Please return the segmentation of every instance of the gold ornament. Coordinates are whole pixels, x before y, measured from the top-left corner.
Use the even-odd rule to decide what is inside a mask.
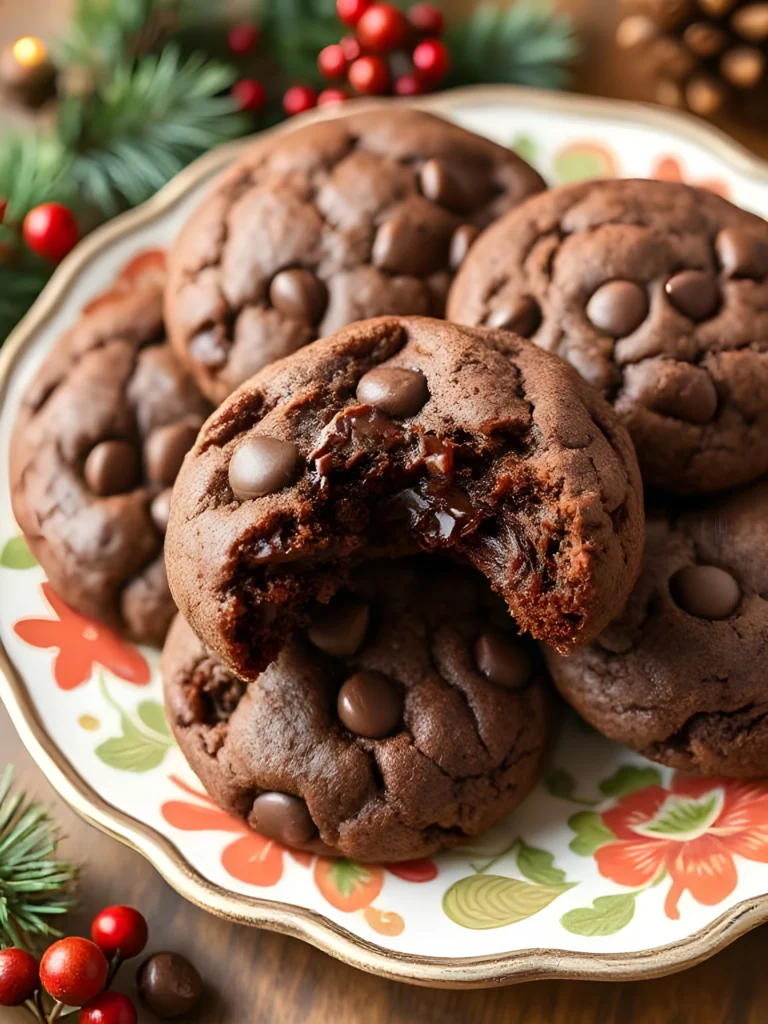
[[[55,78],[55,70],[49,59],[47,50],[44,44],[39,38],[32,36],[25,36],[0,50],[0,87],[7,96],[30,107],[37,107],[41,105],[54,94]]]

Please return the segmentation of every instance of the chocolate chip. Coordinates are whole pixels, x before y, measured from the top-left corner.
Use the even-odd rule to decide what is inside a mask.
[[[339,692],[337,702],[337,710],[340,720],[349,730],[357,735],[373,739],[379,739],[390,735],[395,731],[402,720],[403,712],[403,699],[399,689],[395,683],[383,674],[373,671],[360,671],[345,681]]]
[[[425,276],[438,270],[446,264],[448,242],[432,236],[428,225],[412,219],[406,212],[392,216],[379,227],[373,245],[371,258],[374,266],[393,274],[417,276]]]
[[[92,492],[103,497],[129,492],[138,485],[140,477],[140,465],[139,456],[135,446],[129,442],[113,440],[101,442],[92,448],[85,461],[84,472],[85,479]]]
[[[456,270],[461,266],[479,234],[479,229],[471,224],[464,224],[456,229],[451,239],[449,255],[449,262],[451,269]]]
[[[478,638],[475,648],[475,658],[478,669],[491,683],[509,689],[517,689],[526,685],[530,680],[533,669],[531,659],[525,647],[519,639],[504,634],[493,632],[486,632]]]
[[[458,213],[469,213],[475,204],[475,197],[473,188],[474,180],[454,169],[450,168],[443,162],[437,159],[430,159],[423,164],[420,173],[420,185],[422,193],[427,199]],[[484,200],[485,194],[478,197],[478,206]]]
[[[380,366],[370,371],[361,378],[357,387],[357,398],[362,403],[371,405],[390,416],[407,417],[415,415],[424,405],[429,397],[426,379],[422,371],[392,366]]]
[[[328,605],[319,607],[313,616],[308,632],[309,638],[314,645],[325,653],[335,657],[350,657],[359,649],[365,638],[369,622],[369,607],[364,601],[352,595],[339,595]]]
[[[671,374],[669,382],[659,381],[655,388],[654,409],[664,415],[688,422],[702,425],[710,422],[716,414],[718,407],[718,395],[714,382],[706,370],[688,364],[670,364],[675,366],[675,371]]]
[[[592,295],[587,304],[586,313],[591,323],[600,331],[613,337],[624,337],[638,328],[648,314],[648,301],[645,289],[633,281],[625,280],[611,280],[600,286]]]
[[[189,351],[194,361],[211,370],[219,369],[226,363],[228,355],[228,346],[223,328],[217,327],[200,331],[189,340]]]
[[[263,836],[289,846],[301,845],[314,838],[318,830],[311,817],[305,801],[299,797],[279,792],[266,792],[257,797],[254,802],[248,819],[250,826]]]
[[[272,280],[269,291],[270,301],[273,307],[291,319],[311,325],[317,324],[322,317],[327,305],[328,295],[325,284],[313,273],[306,269],[290,269],[279,272]]]
[[[151,433],[145,444],[144,453],[145,470],[149,480],[161,486],[170,487],[174,483],[183,462],[185,456],[195,443],[201,424],[200,422],[188,420],[158,428]]]
[[[719,262],[726,277],[736,277],[761,279],[768,274],[768,244],[759,241],[752,235],[740,229],[728,228],[720,231],[716,237],[715,246]]]
[[[157,1016],[164,1019],[174,1018],[193,1011],[201,998],[203,986],[201,978],[195,967],[184,957],[179,954],[170,952],[161,952],[154,955],[144,962],[138,972],[137,983],[140,996],[145,1005]]]
[[[247,439],[238,446],[231,459],[229,467],[229,482],[234,495],[241,500],[246,500],[277,492],[289,484],[292,479],[298,457],[298,450],[292,442],[266,436],[255,436]]]
[[[169,487],[159,493],[152,501],[150,507],[150,514],[154,524],[161,533],[165,534],[167,528],[170,512],[170,508],[172,489]]]
[[[522,295],[502,304],[491,311],[486,320],[486,326],[495,329],[510,330],[524,337],[530,337],[537,329],[541,321],[541,311],[535,299],[527,295]]]
[[[665,283],[665,291],[672,306],[685,316],[696,322],[702,321],[712,316],[718,308],[720,297],[716,279],[711,272],[698,270],[685,270],[674,275]]]
[[[692,616],[709,620],[722,620],[731,616],[741,601],[741,590],[738,583],[730,573],[718,567],[709,565],[692,565],[679,570],[670,581],[670,590],[673,598],[680,608]]]

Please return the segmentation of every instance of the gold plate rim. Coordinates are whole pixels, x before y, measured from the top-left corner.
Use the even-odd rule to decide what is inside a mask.
[[[699,963],[768,919],[768,894],[739,902],[698,932],[676,942],[631,953],[605,954],[536,948],[470,958],[442,958],[400,953],[364,940],[314,911],[259,897],[240,896],[208,881],[187,862],[169,839],[104,801],[68,762],[45,729],[21,677],[0,642],[0,695],[28,752],[63,799],[89,823],[141,853],[180,895],[209,912],[237,923],[257,926],[299,938],[352,966],[392,980],[433,987],[480,988],[541,979],[638,980],[670,974]],[[306,123],[342,116],[350,110],[397,104],[447,114],[469,107],[522,106],[601,119],[620,119],[663,129],[709,149],[738,171],[768,185],[768,165],[722,132],[687,115],[643,104],[512,86],[473,86],[430,96],[418,100],[359,100],[341,107],[316,110],[269,131],[289,132]],[[108,246],[166,214],[192,190],[235,158],[253,139],[244,139],[222,146],[195,161],[145,204],[121,215],[91,233],[57,269],[46,289],[0,350],[0,402],[4,399],[13,365],[38,332],[59,308],[73,282]]]

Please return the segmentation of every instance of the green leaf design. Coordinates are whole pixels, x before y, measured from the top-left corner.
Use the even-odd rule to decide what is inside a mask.
[[[514,139],[511,144],[510,148],[528,163],[535,164],[539,150],[539,146],[536,140],[530,135],[519,134]]]
[[[329,872],[340,895],[349,896],[358,888],[364,886],[371,878],[370,871],[363,865],[355,861],[342,859],[337,859],[330,868]]]
[[[162,706],[158,701],[150,700],[145,700],[140,703],[137,708],[137,713],[139,718],[148,728],[161,735],[166,736],[170,736],[170,732],[165,717],[164,711]]]
[[[604,795],[619,798],[648,787],[662,784],[661,773],[654,767],[641,768],[630,765],[626,765],[619,768],[614,775],[600,784],[599,788]]]
[[[576,834],[569,844],[570,849],[575,853],[582,856],[592,857],[601,846],[616,839],[615,834],[604,824],[600,815],[592,811],[582,811],[571,816],[568,820],[568,825]]]
[[[140,773],[152,770],[162,763],[168,750],[173,746],[173,741],[169,738],[163,717],[163,730],[154,727],[158,714],[162,719],[162,708],[157,702],[146,700],[139,705],[137,712],[141,721],[151,729],[152,733],[142,730],[111,696],[103,676],[100,677],[100,687],[105,700],[120,714],[121,736],[108,739],[97,747],[95,753],[107,765],[118,770]]]
[[[668,797],[650,821],[633,827],[638,834],[652,837],[671,836],[678,840],[686,840],[696,838],[710,828],[721,812],[724,799],[723,789],[716,789],[697,798],[688,798],[675,795]]]
[[[549,794],[554,797],[564,799],[568,799],[572,797],[575,791],[576,785],[575,779],[567,770],[560,768],[552,768],[545,776],[543,781],[546,789]]]
[[[626,927],[633,918],[635,910],[635,892],[615,895],[598,897],[594,900],[591,908],[584,907],[571,910],[564,914],[560,920],[563,927],[570,933],[589,937],[612,935]]]
[[[444,913],[457,924],[465,928],[477,930],[503,927],[526,919],[544,909],[570,886],[544,886],[496,875],[476,874],[461,879],[451,885],[444,895],[442,903]]]
[[[32,568],[38,564],[23,537],[18,536],[9,539],[4,545],[0,554],[0,565],[10,569],[21,570]]]
[[[109,766],[118,770],[140,773],[152,770],[163,762],[168,749],[167,743],[157,741],[148,736],[137,728],[124,714],[121,716],[122,736],[109,739],[97,747],[95,752],[100,759]]]
[[[517,858],[517,866],[521,873],[531,881],[541,885],[566,888],[570,888],[576,883],[568,883],[565,871],[554,867],[554,856],[546,850],[533,847],[521,842]]]

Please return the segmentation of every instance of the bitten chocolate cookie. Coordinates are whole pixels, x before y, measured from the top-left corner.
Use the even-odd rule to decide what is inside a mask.
[[[163,335],[162,292],[165,277],[163,253],[150,251],[130,263],[109,292],[92,302],[45,360],[27,392],[19,412],[11,445],[10,469],[13,510],[22,531],[57,593],[81,614],[102,621],[139,642],[161,643],[175,611],[165,575],[163,545],[170,503],[170,490],[184,455],[192,445],[209,408],[190,377],[178,363]]]
[[[636,578],[643,548],[643,513],[639,473],[630,440],[609,405],[565,363],[510,333],[463,328],[433,319],[391,317],[358,323],[267,368],[232,395],[207,423],[182,469],[175,489],[167,540],[168,579],[180,609],[198,634],[239,678],[254,679],[305,619],[306,606],[314,600],[326,601],[343,585],[352,562],[446,549],[469,559],[505,600],[521,628],[565,651],[594,637],[620,609]]]
[[[746,483],[768,472],[768,224],[707,191],[661,181],[619,180],[565,186],[529,200],[483,234],[462,268],[449,297],[448,316],[459,323],[509,328],[568,360],[585,378],[605,392],[631,433],[646,483],[680,493],[713,492]]]
[[[763,481],[678,515],[657,515],[649,517],[647,547],[642,575],[622,618],[611,625],[592,646],[564,659],[552,653],[547,657],[555,680],[564,697],[601,732],[666,765],[702,774],[749,778],[768,774],[768,481]]]
[[[541,177],[511,151],[432,115],[403,108],[341,116],[255,143],[223,177],[188,222],[170,253],[166,311],[170,341],[205,393],[217,404],[265,365],[355,321],[384,314],[422,314],[442,317],[451,278],[480,230],[527,195],[545,187]]]
[[[163,654],[163,671],[168,717],[183,753],[214,799],[263,834],[291,846],[368,861],[393,861],[424,857],[485,831],[526,797],[539,775],[550,735],[550,705],[545,677],[534,644],[519,637],[509,616],[478,573],[423,558],[362,566],[329,605],[316,607],[307,631],[297,637],[255,683],[242,684],[204,647],[180,615],[173,624]]]

